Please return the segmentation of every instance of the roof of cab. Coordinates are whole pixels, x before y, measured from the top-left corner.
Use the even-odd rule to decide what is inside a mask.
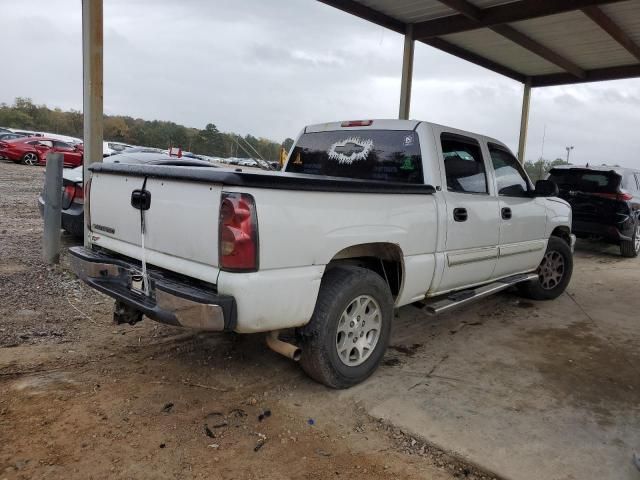
[[[454,134],[472,136],[481,138],[488,142],[496,144],[508,148],[503,142],[494,138],[478,133],[461,130],[453,127],[437,124],[432,122],[417,120],[383,119],[369,119],[365,120],[354,120],[336,121],[305,126],[304,133],[312,133],[343,130],[345,131],[356,130],[398,130],[403,131],[416,129],[421,124],[442,128]],[[362,125],[362,122],[371,122],[367,125]],[[349,126],[348,123],[353,123],[353,126]]]

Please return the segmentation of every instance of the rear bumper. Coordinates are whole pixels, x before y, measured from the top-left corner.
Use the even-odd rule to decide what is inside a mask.
[[[169,276],[160,270],[148,269],[150,297],[132,289],[132,275],[140,275],[140,268],[138,264],[104,254],[82,247],[71,247],[70,251],[71,267],[75,274],[86,283],[99,291],[140,311],[153,320],[170,325],[209,331],[219,331],[234,330],[237,321],[235,298],[228,295],[220,295],[212,289],[206,289],[192,284],[187,280]]]
[[[80,238],[84,236],[84,212],[82,204],[72,203],[69,208],[62,210],[61,215],[61,225],[64,230],[72,235]],[[44,208],[44,200],[41,195],[38,200],[38,205],[41,216],[43,216]]]
[[[577,220],[574,219],[572,227],[572,231],[579,237],[598,237],[608,242],[617,244],[621,241],[630,241],[633,234],[633,222],[623,222],[617,225]]]

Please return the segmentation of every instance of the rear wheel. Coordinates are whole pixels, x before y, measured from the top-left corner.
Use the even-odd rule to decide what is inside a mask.
[[[640,220],[637,220],[635,226],[633,235],[631,240],[626,241],[622,241],[620,246],[621,256],[629,258],[634,258],[638,256],[640,252]]]
[[[537,279],[519,285],[520,292],[524,296],[536,300],[546,300],[555,299],[564,292],[571,278],[573,266],[573,256],[569,245],[562,239],[558,237],[552,236],[549,240],[545,254],[536,272],[539,275]]]
[[[388,286],[382,278],[374,272],[363,268],[352,266],[341,266],[330,269],[324,276],[315,309],[310,322],[301,331],[303,350],[300,362],[306,373],[315,380],[333,388],[347,388],[363,381],[375,371],[383,357],[389,340],[393,315],[393,299]]]
[[[38,162],[38,155],[32,152],[29,152],[24,154],[22,158],[22,162],[23,164],[32,166],[37,164]]]

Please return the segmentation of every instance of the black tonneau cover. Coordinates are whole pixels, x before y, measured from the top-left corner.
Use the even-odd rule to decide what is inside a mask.
[[[294,190],[357,193],[405,194],[433,194],[435,190],[434,186],[366,180],[351,179],[347,178],[277,172],[230,171],[219,168],[200,166],[184,166],[132,164],[97,163],[90,166],[90,171],[95,172],[154,178],[182,180],[246,187]]]

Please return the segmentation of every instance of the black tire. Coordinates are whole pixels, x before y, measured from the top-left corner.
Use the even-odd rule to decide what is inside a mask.
[[[640,237],[640,233],[639,228],[640,224],[640,220],[636,220],[633,230],[634,232],[630,241],[622,241],[620,245],[620,251],[622,256],[629,258],[634,258],[638,256],[640,252],[640,243],[638,240]]]
[[[538,269],[539,278],[519,285],[520,294],[527,298],[535,300],[551,300],[556,298],[564,292],[571,279],[573,267],[573,256],[569,244],[560,237],[552,236],[549,240],[545,255]],[[560,279],[549,283],[543,287],[544,273],[542,270],[549,255],[553,258],[561,257],[563,264],[562,273]]]
[[[388,286],[380,276],[371,270],[354,266],[336,266],[327,271],[323,278],[314,312],[309,323],[299,331],[302,343],[302,356],[300,362],[303,369],[311,378],[331,388],[342,389],[350,387],[363,381],[375,371],[384,356],[390,337],[394,306],[394,302]],[[363,355],[364,360],[360,365],[349,366],[342,360],[337,346],[338,336],[338,327],[342,316],[357,298],[370,297],[375,301],[367,306],[379,307],[380,327],[378,331],[377,341],[367,356]],[[342,354],[352,355],[344,349]],[[370,336],[366,333],[365,341]],[[344,342],[348,340],[354,337],[347,337]]]

